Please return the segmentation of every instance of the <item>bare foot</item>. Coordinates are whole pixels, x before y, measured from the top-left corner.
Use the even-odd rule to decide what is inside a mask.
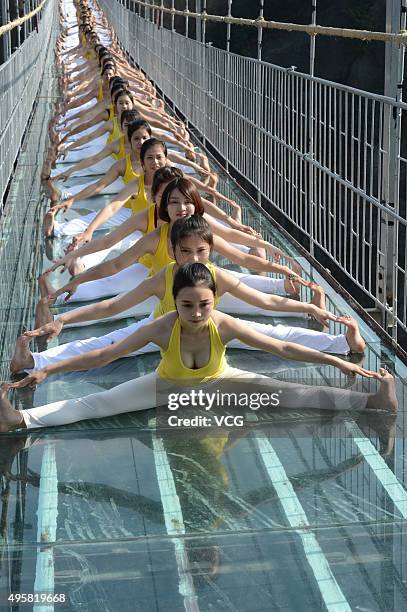
[[[45,273],[38,276],[38,283],[41,297],[44,298],[53,293],[54,293],[55,289],[49,279],[49,275]]]
[[[10,363],[10,371],[14,374],[26,369],[30,369],[34,367],[34,360],[32,356],[31,352],[29,348],[29,343],[31,338],[23,335],[17,340],[15,349],[13,357]]]
[[[298,283],[297,285],[296,279],[290,280],[286,275],[284,278],[284,289],[285,293],[291,296],[295,296],[299,295],[300,289],[300,284]],[[295,291],[293,291],[293,286],[295,289]]]
[[[51,166],[51,161],[48,155],[43,164],[43,166],[41,172],[41,181],[45,182],[50,178]]]
[[[398,408],[398,402],[395,391],[395,385],[394,378],[386,369],[382,368],[379,371],[381,378],[381,384],[377,393],[369,395],[367,405],[368,409],[389,411],[387,412],[396,413]]]
[[[71,276],[75,276],[83,272],[86,268],[81,258],[77,258],[72,261],[72,263],[68,265],[68,270]]]
[[[49,301],[47,297],[42,297],[39,301],[36,308],[35,321],[35,328],[41,327],[41,326],[53,321],[53,316],[50,310],[49,305]]]
[[[55,216],[57,212],[56,210],[49,210],[46,214],[44,218],[43,229],[45,237],[50,238],[54,236],[54,228]]]
[[[351,352],[356,353],[363,353],[366,347],[366,344],[360,333],[358,324],[356,320],[349,315],[342,315],[337,321],[343,324],[348,328],[346,334],[346,338]]]
[[[61,190],[60,190],[55,186],[53,180],[49,179],[45,181],[45,186],[47,190],[50,199],[52,203],[54,203],[60,201],[61,197]]]
[[[311,283],[310,288],[313,294],[312,298],[310,302],[310,303],[315,305],[322,309],[326,310],[326,305],[325,292],[323,288],[316,283]]]
[[[14,409],[10,403],[7,397],[7,390],[3,383],[0,387],[0,432],[3,433],[11,431],[18,428],[24,428],[26,427],[22,413]]]

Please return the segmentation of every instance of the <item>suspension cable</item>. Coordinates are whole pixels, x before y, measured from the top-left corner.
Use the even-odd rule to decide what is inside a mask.
[[[208,14],[205,10],[199,13],[183,10],[178,10],[174,8],[167,8],[160,6],[155,6],[159,11],[170,14],[174,17],[175,15],[186,16],[205,22],[217,22],[234,25],[267,29],[303,32],[314,37],[318,35],[356,39],[367,41],[373,40],[403,45],[407,45],[407,30],[401,30],[397,33],[390,33],[353,29],[349,29],[316,25],[299,24],[266,20],[261,17],[254,19],[250,19],[227,16],[221,16]],[[151,7],[150,3],[139,0],[133,0],[137,5],[145,7]]]
[[[38,7],[22,17],[20,17],[0,27],[0,36],[1,36],[15,28],[21,25],[34,16],[43,8],[47,0],[42,0]]]

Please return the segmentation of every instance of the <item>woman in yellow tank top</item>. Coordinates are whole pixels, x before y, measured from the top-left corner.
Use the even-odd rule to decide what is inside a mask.
[[[129,183],[121,190],[115,198],[96,215],[85,231],[75,237],[72,244],[76,247],[82,243],[87,242],[91,240],[94,232],[105,223],[123,207],[129,199],[136,194],[133,201],[129,206],[134,214],[146,209],[152,203],[151,194],[151,188],[156,170],[167,165],[167,151],[165,143],[161,140],[150,138],[142,144],[140,151],[140,159],[143,170],[143,174]],[[67,199],[65,202],[52,208],[51,212],[55,215],[59,209],[65,209],[67,204],[71,207],[72,201]],[[140,130],[138,130],[139,136],[135,131],[132,135],[133,142],[137,137],[141,142],[144,138],[140,136]],[[89,197],[89,191],[83,191],[76,196],[79,198]],[[100,185],[105,182],[105,177],[97,183]]]
[[[137,231],[141,231],[144,235],[152,232],[162,223],[158,216],[156,204],[150,204],[143,211],[132,216],[116,229],[105,235],[99,238],[92,240],[84,244],[77,249],[69,252],[63,257],[57,260],[53,266],[48,271],[52,271],[62,266],[73,274],[73,270],[78,259],[87,255],[110,248],[127,236]],[[165,166],[155,172],[153,182],[151,188],[151,196],[153,200],[159,204],[162,193],[169,182],[175,178],[180,176],[180,171],[176,168]]]
[[[119,197],[123,190],[123,184],[137,184],[138,188],[136,195],[126,200],[113,211],[117,214],[122,207],[129,210],[127,215],[136,214],[147,208],[152,202],[148,200],[146,185],[146,177],[150,188],[156,165],[151,171],[148,167],[146,173],[142,174],[144,166],[140,159],[141,150],[145,141],[149,140],[149,133],[144,127],[144,120],[137,120],[128,126],[128,134],[130,142],[130,152],[126,154],[124,158],[118,161],[100,178],[94,182],[89,183],[84,187],[75,190],[73,195],[64,200],[61,204],[57,204],[50,208],[44,217],[44,233],[46,237],[54,237],[55,215],[61,210],[65,211],[71,208],[74,202],[94,196],[105,191],[109,186],[109,190],[119,191]],[[83,228],[94,226],[99,227],[98,221],[102,215],[106,215],[105,211],[114,206],[115,199],[111,204],[98,214],[83,216]],[[57,224],[57,236],[64,235],[64,231],[69,235],[69,226],[64,230],[65,225]],[[116,226],[127,219],[123,209]],[[60,191],[55,188],[55,198],[60,197]],[[164,165],[166,158],[160,159],[160,163]],[[104,222],[108,221],[112,215],[107,215]],[[74,223],[80,223],[82,218],[77,218]],[[117,180],[122,178],[123,182]]]
[[[203,215],[204,209],[201,198],[191,182],[184,178],[174,179],[166,188],[162,196],[159,211],[159,216],[161,220],[166,222],[153,232],[142,238],[119,256],[94,267],[75,277],[63,287],[54,293],[54,298],[67,292],[69,300],[81,284],[111,276],[137,262],[142,264],[149,269],[150,275],[155,274],[174,259],[169,237],[169,232],[174,221],[194,214]],[[239,251],[223,238],[222,234],[232,235],[235,241],[249,242],[256,246],[260,239],[234,230],[230,230],[218,224],[213,225],[213,221],[207,218],[214,232],[214,249],[223,256],[243,266],[259,272],[266,271],[282,274],[287,278],[288,290],[297,293],[294,282],[304,282],[290,267]],[[276,251],[279,256],[282,252],[269,243],[263,242],[271,252]],[[95,223],[93,221],[88,229]]]
[[[169,420],[180,406],[178,387],[203,386],[216,400],[227,382],[231,384],[234,393],[246,395],[246,407],[256,403],[257,410],[260,394],[263,406],[285,408],[311,408],[335,410],[360,410],[384,409],[395,412],[397,408],[394,379],[387,371],[373,372],[334,356],[300,346],[294,343],[277,341],[247,327],[244,322],[214,310],[216,287],[212,276],[205,264],[193,263],[181,267],[174,277],[173,294],[177,310],[161,317],[146,325],[124,340],[100,350],[91,351],[82,356],[74,357],[46,367],[11,385],[3,385],[0,394],[0,432],[21,428],[28,429],[61,425],[82,420],[167,405]],[[6,389],[37,385],[51,375],[64,372],[86,370],[103,366],[128,353],[133,352],[151,342],[158,345],[161,351],[161,361],[156,371],[103,392],[76,399],[65,400],[22,411],[15,411],[7,400]],[[329,387],[317,387],[288,383],[228,366],[225,357],[225,345],[234,338],[284,359],[290,359],[334,366],[347,375],[360,375],[382,381],[377,394],[368,394]],[[209,407],[206,394],[199,405],[205,408]],[[195,404],[190,400],[196,407],[197,393],[194,389]]]
[[[207,266],[217,287],[213,302],[216,308],[220,297],[224,296],[219,309],[223,312],[242,312],[259,314],[253,307],[271,312],[278,311],[309,314],[326,327],[330,319],[343,324],[347,328],[346,334],[337,335],[285,325],[275,325],[248,321],[244,323],[260,332],[279,340],[288,340],[320,351],[338,354],[362,353],[365,347],[356,321],[346,315],[339,318],[326,311],[324,295],[318,286],[307,283],[315,294],[311,302],[301,302],[265,292],[255,288],[252,283],[254,276],[238,275],[214,266],[209,260],[213,242],[213,235],[209,226],[203,217],[194,215],[175,222],[171,232],[171,240],[176,260],[158,274],[140,283],[136,288],[109,299],[63,313],[53,320],[49,311],[44,318],[47,322],[37,329],[24,334],[29,337],[48,335],[54,337],[60,334],[64,326],[117,317],[118,313],[139,314],[134,307],[146,300],[156,297],[160,300],[154,310],[153,319],[176,310],[173,294],[173,280],[179,265],[199,261]],[[24,369],[39,369],[50,363],[92,350],[96,347],[93,339],[88,343],[82,342],[79,347],[75,341],[69,343],[55,355],[53,349],[40,353],[21,352],[18,345],[10,367],[14,373]],[[150,316],[120,330],[108,334],[98,340],[100,348],[123,339],[151,320]],[[249,348],[241,343],[233,343],[233,348]],[[241,309],[244,303],[252,307],[245,311]],[[155,350],[151,346],[141,352]]]
[[[103,121],[112,121],[115,114],[115,108],[113,102],[113,95],[120,89],[127,90],[129,87],[129,81],[122,77],[112,75],[111,69],[107,65],[107,70],[103,69],[101,77],[101,83],[98,94],[102,88],[103,98],[90,108],[79,110],[69,118],[69,127],[66,131],[66,138],[70,137],[94,126]]]
[[[133,109],[133,100],[132,93],[127,90],[119,90],[116,94],[114,101],[115,115],[111,120],[106,121],[99,127],[92,132],[85,135],[72,142],[67,146],[62,145],[58,147],[59,154],[67,155],[68,152],[84,145],[91,143],[98,138],[108,134],[106,144],[109,144],[123,136],[119,127],[121,120],[121,115],[124,110],[129,110]],[[87,124],[84,124],[78,128],[66,134],[66,139],[77,133],[92,126],[90,124],[94,125],[95,120]]]
[[[134,110],[125,110],[121,116],[121,130],[124,135],[117,140],[107,145],[97,153],[86,158],[70,166],[62,172],[53,176],[52,181],[65,181],[72,175],[79,171],[95,166],[110,156],[117,161],[122,160],[127,154],[131,152],[130,144],[128,138],[128,126],[138,120],[140,116],[138,112]]]

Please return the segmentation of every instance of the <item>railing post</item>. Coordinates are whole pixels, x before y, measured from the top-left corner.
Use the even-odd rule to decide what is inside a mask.
[[[202,42],[202,23],[201,19],[196,19],[196,26],[195,35],[196,39],[198,42]],[[198,13],[202,14],[202,0],[195,0],[195,12]]]
[[[255,125],[260,128],[262,124],[262,107],[263,103],[262,80],[262,68],[261,64],[262,56],[262,49],[263,29],[259,23],[258,27],[257,38],[257,61],[255,75],[256,82],[255,87],[256,94]],[[263,167],[262,158],[262,142],[263,136],[260,130],[256,130],[255,137],[255,157],[256,171],[255,171],[257,187],[257,203],[261,205],[261,191]],[[259,13],[259,21],[263,20],[264,12],[264,0],[260,0]]]
[[[309,82],[309,96],[308,119],[308,149],[307,153],[308,159],[308,175],[309,183],[308,187],[309,207],[309,226],[310,242],[309,247],[310,253],[314,258],[315,227],[317,226],[316,213],[317,209],[315,199],[315,168],[312,162],[314,155],[314,92],[315,84],[314,80],[315,54],[315,36],[310,36],[310,56],[309,69],[311,78]],[[312,14],[312,25],[316,25],[317,0],[311,0]]]
[[[396,267],[398,242],[397,237],[398,224],[392,220],[390,216],[384,213],[381,217],[379,245],[379,278],[378,294],[379,300],[384,306],[382,310],[382,325],[392,336],[397,341],[397,327],[394,317],[389,314],[389,307],[393,308],[393,313],[397,315],[396,309],[397,273]],[[401,131],[401,110],[386,105],[384,111],[384,124],[383,147],[387,154],[382,157],[382,186],[383,202],[391,210],[398,212],[399,182],[400,162],[399,164]],[[404,47],[393,43],[385,43],[385,73],[384,94],[398,101],[402,100],[402,89],[404,58]],[[399,32],[401,25],[403,7],[404,28],[406,20],[405,16],[406,0],[386,0],[386,32]]]
[[[230,54],[231,29],[231,25],[232,24],[228,23],[226,29],[226,48],[227,56],[226,54],[225,73],[225,85],[226,89],[225,94],[225,104],[228,109],[229,107],[229,91],[230,69]],[[226,147],[225,164],[225,168],[226,172],[229,172],[229,160],[230,156],[229,143],[229,113],[227,113],[224,118],[226,120],[226,124],[224,128],[226,132],[226,137],[225,141]],[[232,12],[232,6],[233,0],[228,0],[227,11],[227,16],[231,18]]]

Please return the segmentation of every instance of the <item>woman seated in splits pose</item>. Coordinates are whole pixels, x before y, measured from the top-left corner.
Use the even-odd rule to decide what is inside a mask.
[[[152,408],[158,406],[157,384],[161,378],[171,392],[171,384],[193,386],[209,390],[220,382],[233,380],[234,390],[242,383],[244,390],[267,392],[280,390],[280,408],[298,407],[337,410],[381,409],[396,412],[397,406],[393,377],[385,370],[375,373],[336,357],[295,344],[270,338],[228,315],[214,310],[216,286],[210,271],[203,263],[192,263],[179,268],[173,281],[173,294],[176,310],[164,315],[142,327],[121,342],[46,367],[28,376],[20,382],[2,386],[0,393],[0,431],[5,432],[18,428],[34,428],[61,425],[91,418],[99,418],[127,412]],[[7,398],[7,387],[35,386],[51,375],[71,371],[79,371],[102,366],[128,353],[138,350],[151,342],[159,347],[162,357],[156,372],[140,377],[103,392],[76,399],[58,401],[47,405],[21,411],[14,410]],[[287,383],[227,366],[224,347],[234,339],[283,358],[335,366],[346,375],[359,374],[365,377],[378,379],[381,383],[378,393],[369,394],[334,388],[309,386]]]
[[[134,169],[130,153],[121,161],[116,162],[106,176],[84,188],[80,187],[80,192],[62,203],[54,206],[46,213],[44,221],[44,232],[47,237],[58,237],[78,234],[74,240],[74,247],[91,239],[94,231],[118,226],[132,215],[142,211],[146,207],[147,202],[152,203],[151,190],[154,174],[158,168],[168,165],[168,151],[165,143],[161,140],[149,137],[145,141],[144,136],[148,135],[148,131],[141,127],[134,131],[131,124],[127,129],[131,133],[132,151],[140,146],[139,158],[141,164]],[[95,212],[61,223],[54,218],[60,210],[65,210],[71,207],[75,200],[89,197],[103,190],[109,182],[115,181],[116,188],[118,179],[125,184],[116,197],[99,212]],[[194,184],[202,190],[206,191],[219,198],[237,205],[231,200],[194,178],[190,178]],[[209,202],[209,207],[212,213],[216,213],[218,207]],[[134,198],[134,194],[146,194],[143,198],[138,197]],[[170,153],[170,158],[178,159],[178,155]],[[184,160],[184,164],[193,164],[187,160]],[[220,214],[216,215],[223,218],[228,216]]]
[[[143,143],[151,139],[152,133],[151,127],[145,120],[138,118],[129,124],[126,121],[126,113],[132,113],[136,111],[123,111],[122,116],[122,127],[127,134],[114,142],[119,144],[119,151],[116,163],[111,163],[105,172],[103,177],[93,182],[76,186],[68,192],[61,193],[57,188],[53,195],[54,199],[61,199],[62,194],[65,198],[63,204],[53,206],[47,214],[49,216],[55,215],[62,208],[64,212],[76,202],[93,196],[97,194],[117,194],[129,183],[140,177],[144,170],[143,163],[141,159],[141,151]],[[210,175],[209,171],[174,151],[168,150],[166,155],[167,163],[171,162],[181,165],[184,171],[196,172],[205,176]],[[79,162],[76,167],[84,167]],[[115,144],[107,145],[106,150]],[[76,170],[74,166],[72,171]]]
[[[140,156],[141,146],[145,140],[151,138],[153,132],[149,123],[140,118],[138,111],[130,110],[122,112],[121,119],[121,130],[124,135],[119,139],[107,145],[97,153],[65,168],[62,172],[52,175],[52,182],[61,180],[66,181],[71,175],[87,177],[91,175],[103,174],[109,170],[114,162],[125,158],[127,154],[132,154],[132,166],[139,175],[142,171]],[[167,151],[170,161],[188,164],[194,170],[206,176],[211,172],[206,155],[199,153],[194,153],[188,148],[185,157],[171,150]],[[178,146],[177,142],[163,132],[161,139],[169,143]],[[187,163],[196,159],[201,160],[202,166],[195,163]],[[53,198],[61,199],[61,194],[55,193]],[[133,123],[131,133],[128,128]],[[138,131],[138,139],[133,135]]]
[[[148,276],[159,271],[174,259],[169,236],[172,225],[175,220],[195,214],[202,215],[205,210],[198,192],[189,179],[177,178],[167,185],[161,197],[159,216],[164,223],[155,230],[147,234],[119,256],[96,266],[76,276],[68,283],[56,292],[50,287],[47,294],[53,293],[54,298],[68,292],[65,301],[75,294],[74,301],[81,301],[114,295],[135,287]],[[207,219],[214,232],[214,250],[233,262],[259,272],[272,272],[284,275],[287,283],[279,279],[260,276],[252,277],[251,282],[256,282],[261,289],[268,293],[281,293],[284,289],[294,293],[298,292],[294,282],[302,283],[302,279],[287,266],[264,259],[241,251],[228,242],[233,240],[249,246],[262,246],[277,260],[284,255],[279,249],[255,236],[233,230],[215,222],[209,215]]]
[[[241,321],[245,325],[275,339],[293,342],[318,350],[340,354],[351,352],[363,353],[365,344],[359,333],[357,322],[349,316],[337,317],[325,310],[324,295],[318,286],[311,286],[315,293],[312,303],[304,303],[278,296],[263,293],[255,289],[236,276],[209,263],[209,258],[213,244],[213,237],[210,227],[203,217],[194,215],[188,218],[175,221],[171,231],[171,242],[176,260],[156,275],[143,281],[137,288],[115,298],[73,310],[53,320],[46,300],[43,306],[44,317],[51,321],[37,329],[26,333],[17,341],[16,350],[10,365],[11,372],[15,373],[21,370],[39,369],[66,358],[119,342],[153,319],[175,310],[172,292],[174,275],[179,266],[197,261],[207,266],[216,282],[217,289],[215,301],[218,309],[224,312],[236,312],[244,310],[248,314],[258,314],[258,308],[313,315],[323,325],[330,320],[338,321],[347,327],[347,334],[335,336],[305,328],[257,323],[252,321]],[[93,337],[60,345],[38,353],[31,353],[27,345],[32,337],[46,335],[51,339],[59,335],[64,326],[112,317],[119,313],[127,317],[138,313],[132,309],[140,303],[154,297],[160,302],[152,305],[153,314],[124,328],[116,330],[99,338]],[[232,348],[257,348],[243,344],[237,339],[227,345]],[[148,344],[136,354],[157,350],[155,344]]]

